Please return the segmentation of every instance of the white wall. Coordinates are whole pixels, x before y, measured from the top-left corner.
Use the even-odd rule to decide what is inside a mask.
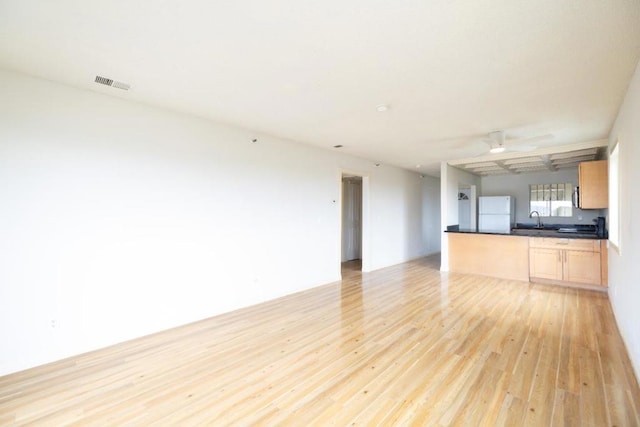
[[[370,265],[373,270],[421,256],[432,250],[439,233],[423,234],[424,181],[417,174],[340,154],[216,124],[212,122],[0,70],[0,322],[0,375],[12,372],[334,281],[340,278],[340,171],[357,170],[370,177],[369,236]]]
[[[640,115],[640,66],[636,70],[610,135],[609,144],[610,148],[619,138],[620,180],[620,218],[621,254],[612,249],[609,252],[609,294],[615,316],[621,333],[625,342],[635,370],[636,378],[640,379],[640,287],[638,281],[640,277],[640,225],[639,221],[640,203],[637,187],[640,182]]]
[[[452,166],[445,162],[441,162],[441,169],[441,244],[441,271],[449,271],[448,248],[448,240],[445,231],[449,225],[458,225],[459,220],[458,209],[458,192],[460,185],[471,185],[475,186],[476,194],[480,194],[481,188],[481,182],[480,177],[467,172]],[[472,196],[472,204],[474,202],[475,196]],[[471,211],[474,212],[474,205],[472,205]]]
[[[440,180],[429,176],[423,176],[423,221],[422,225],[423,241],[425,242],[427,255],[440,252],[441,248],[441,217]]]
[[[578,172],[577,168],[570,168],[554,172],[548,172],[482,177],[481,181],[482,185],[482,196],[488,196],[509,195],[515,197],[516,211],[516,222],[525,223],[532,223],[537,220],[529,218],[530,209],[529,206],[529,184],[545,184],[571,182],[575,188],[578,184]],[[603,215],[603,210],[584,210],[573,208],[573,217],[542,217],[542,223],[567,224],[593,224],[592,220],[597,217]]]

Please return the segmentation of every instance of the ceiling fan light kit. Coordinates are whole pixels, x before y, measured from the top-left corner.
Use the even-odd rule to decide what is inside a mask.
[[[489,142],[490,148],[489,153],[496,154],[501,153],[505,151],[504,141],[505,137],[503,131],[497,130],[499,131],[493,131],[488,134],[489,139],[485,141]]]
[[[505,147],[500,143],[497,145],[495,145],[490,148],[490,153],[495,154],[501,153],[505,151]]]

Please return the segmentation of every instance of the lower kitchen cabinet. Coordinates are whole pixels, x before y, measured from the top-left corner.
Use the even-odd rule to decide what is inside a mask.
[[[495,235],[478,233],[453,233],[448,233],[449,257],[449,271],[454,272],[481,275],[512,280],[529,281],[528,256],[529,247],[528,236]]]
[[[530,270],[530,280],[542,279],[569,284],[583,284],[601,286],[607,286],[602,280],[600,240],[531,237],[529,242]]]
[[[561,260],[562,251],[557,249],[539,248],[530,248],[530,277],[542,278],[552,280],[563,280],[563,264]]]
[[[593,252],[569,250],[564,250],[565,259],[563,271],[564,272],[563,279],[570,282],[593,284],[594,285],[601,285],[601,265],[599,252]]]

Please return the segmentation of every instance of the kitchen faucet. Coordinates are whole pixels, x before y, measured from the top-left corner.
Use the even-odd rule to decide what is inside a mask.
[[[537,218],[537,223],[536,228],[542,228],[543,225],[540,220],[540,216],[539,212],[534,210],[533,212],[532,210],[529,216],[531,218],[533,218],[533,214],[536,214]]]

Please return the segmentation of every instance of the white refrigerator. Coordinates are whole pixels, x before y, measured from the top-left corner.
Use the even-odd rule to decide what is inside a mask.
[[[492,196],[488,197],[479,197],[479,226],[478,231],[483,232],[489,232],[506,233],[510,232],[512,226],[515,222],[515,198],[510,196]]]

